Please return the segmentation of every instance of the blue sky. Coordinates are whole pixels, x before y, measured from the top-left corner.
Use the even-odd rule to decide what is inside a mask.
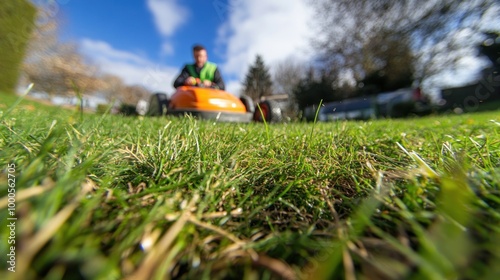
[[[182,64],[182,58],[191,59],[189,49],[196,40],[214,50],[214,40],[217,36],[217,27],[223,22],[223,18],[227,14],[219,14],[210,1],[190,0],[183,2],[182,6],[173,1],[133,1],[71,0],[60,7],[68,25],[64,27],[66,35],[76,40],[83,38],[90,38],[97,41],[105,41],[117,49],[145,56],[150,59],[164,63]],[[177,14],[178,19],[165,19],[165,23],[161,23],[161,11],[158,11],[158,25],[152,9],[157,9],[163,4],[172,10],[172,14]],[[221,62],[222,56],[210,55],[215,62]],[[222,3],[227,7],[227,1],[213,1]],[[155,3],[159,3],[159,7],[155,7]],[[165,17],[173,15],[165,14]]]
[[[76,42],[82,53],[100,67],[100,72],[113,74],[122,78],[126,83],[143,85],[152,91],[173,92],[172,83],[184,64],[192,62],[191,47],[196,43],[202,44],[208,49],[209,60],[218,64],[226,83],[227,91],[238,95],[241,88],[241,82],[250,64],[254,61],[256,54],[262,55],[267,65],[271,67],[286,60],[311,61],[314,53],[310,44],[312,36],[319,36],[312,30],[313,12],[304,0],[97,0],[31,0],[37,3],[49,4],[50,16],[59,18],[61,23],[61,39]],[[459,67],[434,78],[443,84],[456,85],[470,82],[474,73],[484,66],[484,61],[477,60],[474,53],[467,53],[462,56]],[[463,37],[467,40],[467,31],[453,35]],[[498,27],[498,18],[494,24]]]
[[[171,84],[184,64],[192,62],[191,47],[198,42],[208,49],[209,60],[218,64],[226,83],[228,91],[238,94],[245,73],[257,54],[262,55],[268,66],[290,59],[306,61],[311,58],[309,24],[313,11],[301,0],[278,1],[264,0],[247,1],[243,0],[62,0],[56,0],[51,3],[52,16],[58,17],[61,22],[61,39],[75,41],[83,54],[99,66],[101,72],[117,75],[130,84],[141,84],[154,91],[173,92]],[[51,0],[32,0],[45,3]]]

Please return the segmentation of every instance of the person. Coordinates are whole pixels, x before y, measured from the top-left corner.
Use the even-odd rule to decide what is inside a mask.
[[[175,79],[174,83],[174,87],[177,88],[184,85],[196,85],[200,83],[205,87],[211,87],[223,90],[225,89],[225,85],[217,65],[211,62],[207,61],[208,58],[206,49],[200,45],[195,45],[193,48],[193,54],[195,62],[194,64],[186,64],[182,70],[179,76]]]

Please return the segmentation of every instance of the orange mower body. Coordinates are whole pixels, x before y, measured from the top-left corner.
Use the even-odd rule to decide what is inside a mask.
[[[225,91],[212,88],[189,86],[180,86],[169,100],[165,94],[161,93],[154,94],[151,98],[148,111],[149,115],[191,115],[205,119],[211,119],[220,121],[237,122],[248,122],[252,121],[254,109],[253,101],[247,97],[237,97]]]
[[[215,89],[185,86],[183,86],[178,88],[175,94],[171,97],[168,108],[172,110],[181,110],[185,109],[203,111],[240,113],[242,114],[247,113],[247,109],[240,99],[231,94],[224,91]]]

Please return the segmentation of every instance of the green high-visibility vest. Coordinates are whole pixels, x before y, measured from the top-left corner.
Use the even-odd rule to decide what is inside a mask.
[[[217,65],[213,63],[207,61],[201,70],[199,76],[197,73],[195,69],[195,65],[191,64],[187,65],[187,68],[190,75],[191,76],[195,78],[198,78],[202,81],[208,80],[213,82],[216,69],[217,69]]]

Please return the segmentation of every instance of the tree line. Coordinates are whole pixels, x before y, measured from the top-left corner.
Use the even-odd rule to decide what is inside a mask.
[[[448,0],[402,0],[398,1],[384,0],[307,0],[315,9],[314,25],[316,34],[322,34],[311,41],[318,55],[307,65],[297,65],[288,61],[278,64],[274,71],[272,80],[261,56],[257,56],[255,62],[249,68],[243,84],[243,93],[257,99],[272,92],[288,93],[296,109],[301,110],[308,106],[324,102],[337,101],[352,97],[367,96],[406,87],[429,87],[433,85],[430,78],[444,70],[457,68],[461,58],[476,53],[486,56],[491,60],[493,65],[498,65],[499,60],[500,26],[493,30],[484,29],[480,22],[500,18],[500,4],[494,0],[466,0],[462,1]],[[493,40],[491,44],[482,44]]]
[[[123,104],[135,104],[141,99],[147,99],[151,93],[145,88],[138,85],[128,85],[118,76],[102,73],[98,66],[87,60],[79,51],[74,43],[61,41],[59,37],[60,27],[59,19],[50,13],[49,6],[35,5],[28,1],[6,0],[0,4],[0,14],[5,15],[13,15],[11,20],[7,22],[8,17],[4,16],[0,17],[0,32],[6,40],[0,40],[0,50],[4,53],[3,58],[16,59],[18,67],[14,70],[7,72],[13,74],[5,75],[9,67],[2,67],[2,78],[10,82],[0,81],[1,85],[5,87],[0,90],[7,92],[14,92],[16,83],[25,84],[34,83],[33,92],[42,92],[48,94],[49,98],[56,96],[73,96],[98,93],[109,102],[117,101]],[[20,30],[19,26],[26,26]],[[22,18],[23,22],[19,22]]]
[[[269,67],[261,56],[257,55],[253,64],[249,66],[243,82],[243,93],[257,100],[271,94],[289,94],[290,110],[297,113],[309,105],[361,96],[371,95],[404,87],[416,86],[421,87],[429,86],[430,77],[443,70],[455,68],[462,57],[478,51],[489,58],[498,68],[498,41],[499,27],[495,30],[485,30],[479,23],[489,18],[500,18],[500,4],[494,0],[402,0],[398,1],[384,0],[303,0],[311,3],[316,13],[312,23],[311,31],[321,35],[310,41],[317,54],[312,62],[302,63],[291,60],[285,60]],[[0,84],[12,88],[19,72],[12,67],[3,66],[7,59],[20,64],[21,80],[33,82],[35,91],[45,92],[50,95],[63,94],[71,96],[82,93],[100,92],[109,101],[115,99],[125,103],[136,104],[138,100],[149,97],[148,90],[140,86],[126,85],[122,79],[116,76],[101,73],[100,69],[88,61],[80,54],[76,45],[58,40],[59,25],[55,17],[45,17],[45,22],[37,25],[17,22],[21,18],[31,18],[48,13],[41,6],[34,7],[27,1],[4,0],[0,6],[0,33],[5,35],[0,42],[2,52],[12,54],[1,56],[2,74]],[[23,16],[12,17],[10,10],[23,11]],[[20,32],[10,31],[16,23]],[[494,42],[479,46],[475,42]]]

